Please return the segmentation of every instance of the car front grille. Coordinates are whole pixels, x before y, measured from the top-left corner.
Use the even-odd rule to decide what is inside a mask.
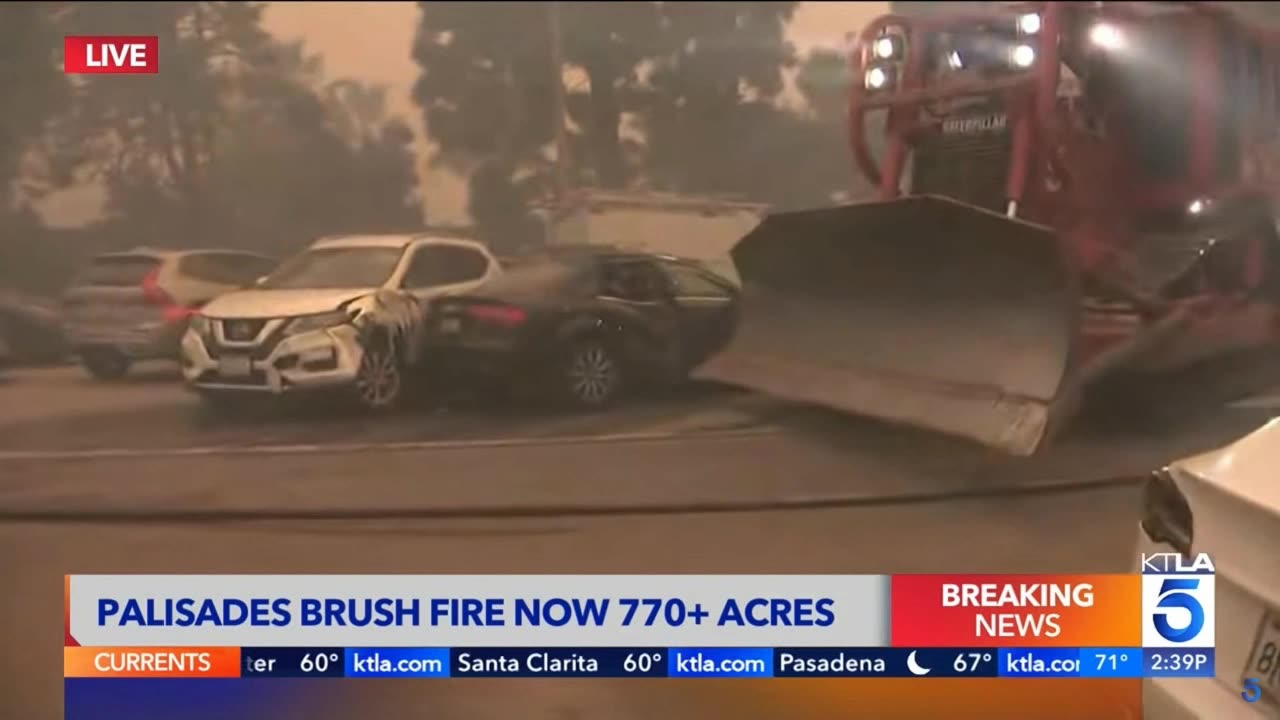
[[[225,342],[220,342],[216,339],[206,339],[206,350],[214,360],[225,354],[247,353],[256,361],[266,360],[283,338],[284,324],[260,338],[263,328],[271,321],[258,319],[225,319],[219,321],[222,325],[222,337]],[[259,341],[249,346],[244,345],[255,340]]]
[[[267,321],[259,319],[226,319],[221,321],[224,337],[231,342],[241,343],[250,342],[257,338]]]

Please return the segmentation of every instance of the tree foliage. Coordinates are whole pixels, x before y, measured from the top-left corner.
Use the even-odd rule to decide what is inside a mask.
[[[40,2],[18,3],[0,3],[0,213],[7,211],[15,199],[15,191],[27,196],[38,190],[39,186],[28,182],[19,187],[20,175],[24,157],[32,144],[39,141],[50,118],[64,108],[68,98],[66,81],[58,66],[61,39],[56,27],[57,8],[53,4]]]
[[[72,114],[62,124],[62,159],[81,175],[107,184],[113,217],[135,226],[139,241],[163,245],[236,245],[283,253],[322,233],[414,228],[421,224],[421,213],[410,193],[416,181],[411,132],[401,123],[386,120],[382,89],[349,80],[327,81],[319,57],[308,54],[300,43],[281,43],[261,28],[262,3],[223,2],[115,3],[70,3],[64,21],[70,32],[101,34],[152,34],[160,37],[160,72],[150,76],[90,76],[76,84]]]
[[[523,213],[516,175],[531,172],[542,177],[524,185],[536,188],[548,187],[556,121],[554,81],[564,84],[570,180],[577,185],[611,188],[641,186],[680,193],[726,195],[784,206],[819,205],[854,186],[845,148],[844,110],[848,89],[842,56],[818,52],[801,62],[786,39],[786,29],[798,2],[649,2],[513,3],[511,11],[463,2],[424,2],[413,54],[422,71],[413,93],[437,148],[436,161],[465,172],[480,168],[472,182],[471,210],[476,223],[499,228],[505,221],[475,213]],[[796,72],[806,107],[798,110],[781,101],[789,78]],[[562,66],[554,69],[553,40],[557,16]],[[497,194],[493,199],[473,196],[486,191]]]

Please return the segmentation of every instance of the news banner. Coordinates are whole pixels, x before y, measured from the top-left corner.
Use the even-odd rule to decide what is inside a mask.
[[[1214,573],[1209,557],[1145,556],[1142,574],[1089,575],[701,576],[686,575],[502,576],[132,576],[76,575],[66,577],[64,677],[177,678],[492,678],[496,677],[707,678],[853,677],[868,678],[1110,678],[1211,677],[1214,673]]]

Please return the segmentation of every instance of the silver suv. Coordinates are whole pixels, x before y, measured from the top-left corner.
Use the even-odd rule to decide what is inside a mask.
[[[249,286],[276,266],[276,261],[257,254],[225,250],[167,250],[137,249],[126,252],[105,254],[95,257],[75,280],[63,299],[67,332],[72,347],[90,376],[100,379],[116,379],[126,374],[134,361],[179,358],[179,344],[192,314],[216,296]]]

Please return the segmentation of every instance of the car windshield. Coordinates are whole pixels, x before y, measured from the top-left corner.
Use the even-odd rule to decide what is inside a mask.
[[[341,247],[310,249],[285,262],[259,286],[270,289],[311,289],[376,287],[384,284],[390,277],[399,261],[404,249],[396,247]]]

